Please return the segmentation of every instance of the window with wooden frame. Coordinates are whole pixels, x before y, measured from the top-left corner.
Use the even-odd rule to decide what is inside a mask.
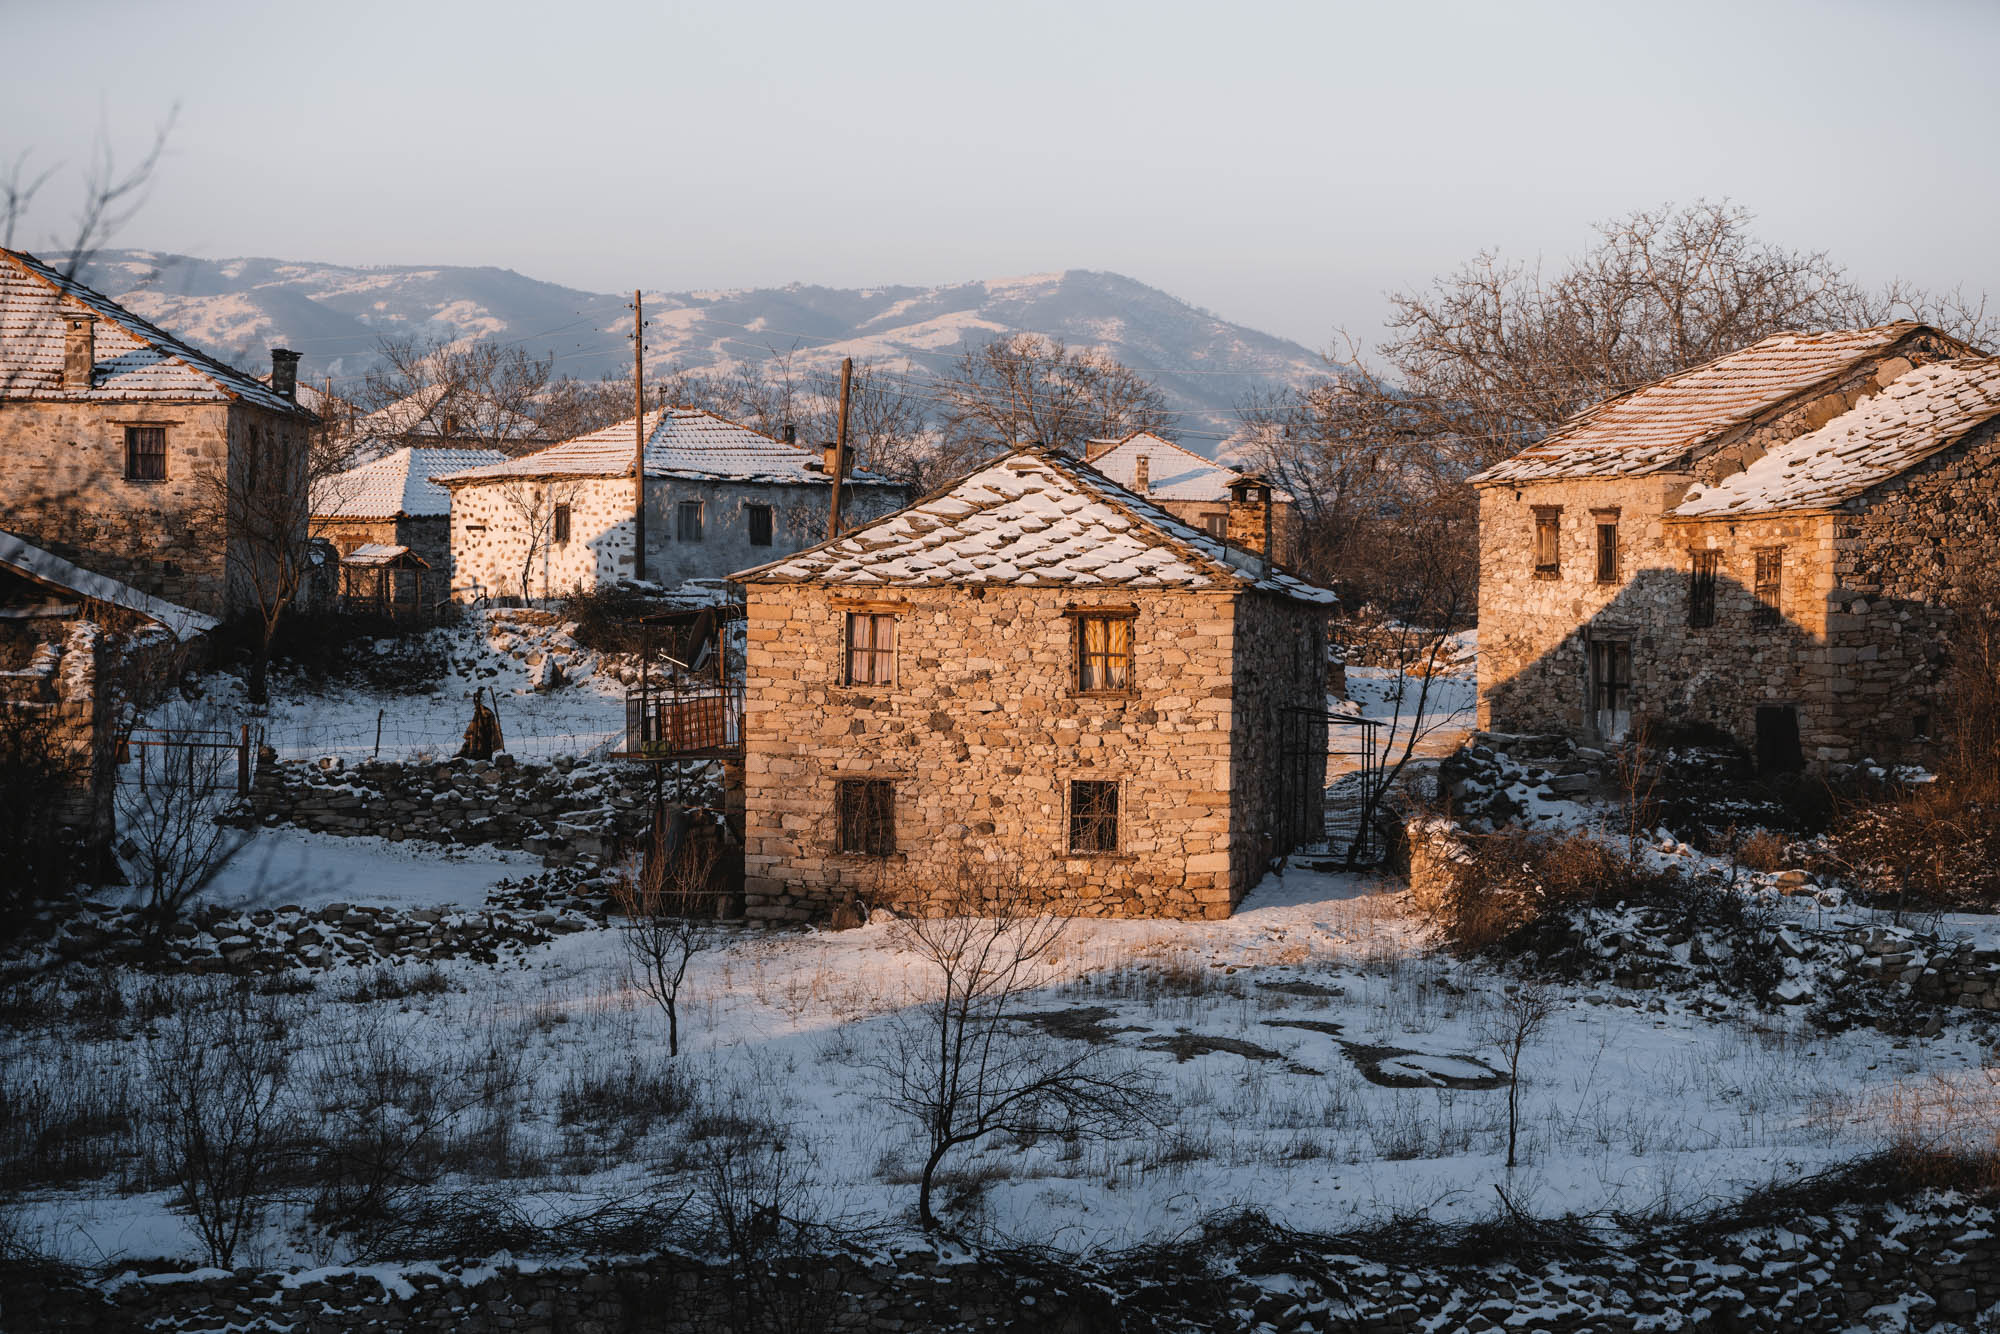
[[[770,505],[752,504],[747,507],[747,525],[750,546],[771,546],[773,542],[773,511]]]
[[[895,676],[896,618],[893,614],[869,612],[848,612],[845,619],[846,641],[844,683],[851,686],[875,686],[892,684]]]
[[[1209,514],[1203,517],[1203,523],[1208,536],[1217,540],[1225,540],[1227,536],[1227,514]]]
[[[677,541],[698,543],[703,540],[703,502],[696,500],[680,501],[677,508]]]
[[[1596,554],[1596,582],[1601,585],[1618,583],[1618,514],[1615,510],[1595,514]]]
[[[556,544],[568,544],[571,536],[571,506],[567,503],[560,503],[554,506],[552,522],[552,541]]]
[[[1069,851],[1073,853],[1114,853],[1118,851],[1119,784],[1114,781],[1075,780],[1070,784]]]
[[[164,480],[167,475],[166,428],[157,426],[131,426],[125,428],[125,444],[126,452],[125,475],[128,480]]]
[[[1697,550],[1691,552],[1687,616],[1687,625],[1696,628],[1712,627],[1715,621],[1717,579],[1721,552],[1712,550]]]
[[[1560,576],[1559,541],[1561,507],[1557,506],[1533,506],[1534,525],[1533,547],[1536,578],[1553,579]]]
[[[1076,684],[1079,691],[1085,693],[1127,693],[1132,689],[1133,612],[1080,612],[1075,615],[1076,639]]]
[[[1781,617],[1783,549],[1778,547],[1756,549],[1755,555],[1754,596],[1757,604],[1753,612],[1752,625],[1757,628],[1771,628],[1778,625]]]
[[[837,779],[838,852],[871,856],[885,856],[896,852],[894,821],[894,781],[881,779]]]

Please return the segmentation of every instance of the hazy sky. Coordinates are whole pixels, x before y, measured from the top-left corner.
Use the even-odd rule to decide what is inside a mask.
[[[1322,347],[1337,326],[1377,335],[1385,290],[1422,282],[1484,246],[1556,259],[1585,245],[1591,221],[1664,201],[1727,196],[1755,210],[1762,234],[1793,246],[1828,249],[1862,276],[2000,291],[2000,3],[1411,4],[817,3],[195,3],[0,0],[12,57],[0,94],[0,154],[68,165],[18,243],[44,245],[78,195],[81,165],[100,131],[129,159],[176,103],[180,117],[152,196],[115,243],[218,257],[247,254],[341,262],[491,264],[586,289],[930,283],[1075,267],[1121,271],[1236,320]]]

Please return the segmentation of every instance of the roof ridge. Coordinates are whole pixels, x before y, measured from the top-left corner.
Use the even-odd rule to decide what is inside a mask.
[[[1136,512],[1122,497],[1144,504],[1174,526],[1186,528],[1190,535],[1195,531],[1167,512],[1141,500],[1087,463],[1060,455],[1055,451],[1034,451],[1029,451],[1043,461],[1052,463],[1060,472],[1065,465],[1087,472],[1099,483],[1117,492],[1116,496],[1101,493],[1103,489],[1093,484],[1091,489],[1099,491],[1105,501],[1123,512],[1127,518],[1140,522],[1156,530],[1171,543],[1177,552],[1233,580],[1241,580],[1246,572],[1225,561],[1219,562],[1148,516]]]

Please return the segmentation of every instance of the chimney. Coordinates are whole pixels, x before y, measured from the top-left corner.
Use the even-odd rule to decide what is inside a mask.
[[[822,472],[829,477],[835,476],[838,469],[838,449],[836,444],[828,443],[823,446],[822,465]]]
[[[295,401],[297,394],[297,369],[301,354],[288,349],[273,347],[271,351],[272,366],[270,383],[273,390],[284,398]]]
[[[1142,454],[1136,459],[1133,490],[1140,495],[1148,495],[1150,491],[1150,456]]]
[[[782,439],[787,444],[796,444],[796,425],[787,421],[783,426]]]
[[[94,332],[95,316],[88,312],[65,312],[65,349],[62,388],[88,390],[93,386],[95,354]]]
[[[1226,524],[1226,543],[1259,556],[1265,569],[1269,570],[1272,530],[1272,502],[1270,485],[1263,477],[1253,474],[1239,476],[1229,487],[1230,500]]]

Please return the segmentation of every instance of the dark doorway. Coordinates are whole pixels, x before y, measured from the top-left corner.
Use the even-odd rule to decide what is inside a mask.
[[[1798,771],[1804,768],[1796,707],[1787,706],[1758,706],[1755,719],[1757,764],[1760,775]]]
[[[1607,741],[1622,739],[1630,729],[1631,646],[1628,642],[1593,640],[1590,644],[1591,704],[1594,727],[1599,738]]]

